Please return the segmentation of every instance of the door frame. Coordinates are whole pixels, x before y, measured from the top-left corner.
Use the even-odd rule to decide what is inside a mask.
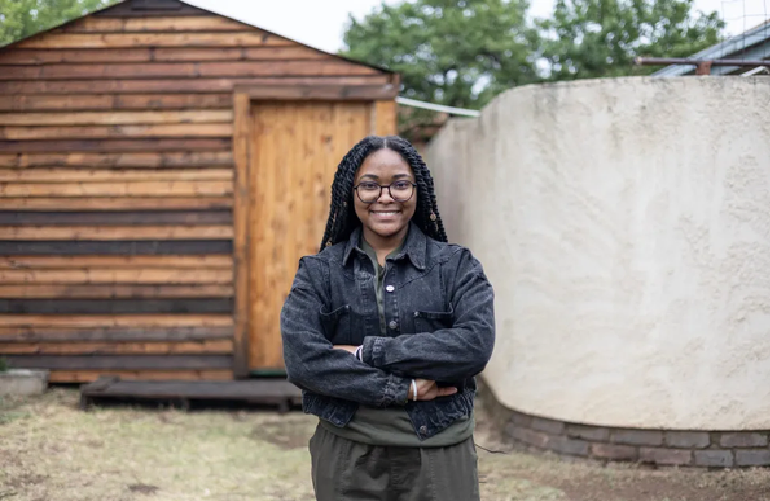
[[[399,90],[398,79],[393,77],[392,82],[384,85],[258,86],[236,87],[233,92],[233,147],[234,173],[233,196],[233,277],[234,291],[233,378],[243,379],[250,377],[250,341],[251,323],[249,303],[251,295],[250,285],[251,227],[249,213],[252,190],[250,185],[251,155],[250,149],[252,130],[251,124],[252,108],[261,102],[334,101],[363,101],[372,103],[371,132],[378,135],[392,135],[397,133],[396,105],[395,100]]]

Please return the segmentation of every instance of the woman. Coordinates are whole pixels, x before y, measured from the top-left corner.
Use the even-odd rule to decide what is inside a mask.
[[[354,146],[342,159],[333,182],[330,212],[320,253],[300,259],[298,271],[280,317],[287,378],[303,390],[303,409],[321,418],[310,443],[313,484],[317,501],[377,500],[440,501],[468,501],[479,500],[477,462],[473,438],[475,377],[486,365],[492,353],[495,334],[492,288],[479,263],[466,248],[448,244],[436,204],[431,174],[410,142],[398,137],[367,137]]]

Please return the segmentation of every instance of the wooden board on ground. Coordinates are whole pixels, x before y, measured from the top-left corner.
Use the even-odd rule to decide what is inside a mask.
[[[301,398],[301,390],[284,379],[260,379],[221,381],[143,380],[124,380],[117,376],[104,376],[91,383],[81,387],[81,409],[86,410],[97,400],[144,399],[165,401],[173,400],[181,403],[186,408],[191,400],[204,400],[237,401],[255,404],[277,405],[282,412],[288,411],[291,405],[297,403]]]

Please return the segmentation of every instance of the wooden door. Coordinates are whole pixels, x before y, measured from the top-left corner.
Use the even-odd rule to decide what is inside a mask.
[[[236,129],[236,158],[239,147],[247,149],[248,163],[247,173],[248,203],[236,199],[236,214],[240,209],[246,217],[236,218],[236,270],[236,283],[236,308],[244,317],[240,323],[236,312],[236,350],[246,350],[235,361],[248,366],[248,373],[283,371],[283,356],[280,329],[280,313],[296,272],[299,257],[318,252],[328,215],[330,199],[330,187],[339,162],[348,150],[363,137],[372,134],[395,134],[395,105],[392,101],[312,100],[251,100],[248,114],[236,119],[247,123],[248,135],[239,137]],[[238,251],[245,262],[238,266]],[[246,375],[236,367],[236,375]],[[238,241],[238,233],[242,233],[242,242]],[[238,335],[246,337],[238,342]]]

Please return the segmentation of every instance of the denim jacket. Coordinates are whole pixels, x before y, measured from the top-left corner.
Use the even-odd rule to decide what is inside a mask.
[[[407,238],[400,252],[387,259],[382,300],[388,335],[381,337],[373,263],[359,246],[361,227],[355,229],[349,240],[326,248],[317,254],[301,258],[295,278],[281,313],[281,327],[285,365],[289,381],[303,390],[303,410],[339,426],[346,426],[360,405],[384,408],[401,407],[408,412],[417,436],[423,439],[436,435],[458,419],[472,414],[476,385],[474,377],[484,369],[491,356],[495,339],[494,294],[480,264],[466,247],[434,241],[411,222]],[[458,387],[457,394],[428,401],[406,401],[412,378],[435,380],[439,386]],[[347,351],[333,349],[333,345],[363,345],[362,362]]]

